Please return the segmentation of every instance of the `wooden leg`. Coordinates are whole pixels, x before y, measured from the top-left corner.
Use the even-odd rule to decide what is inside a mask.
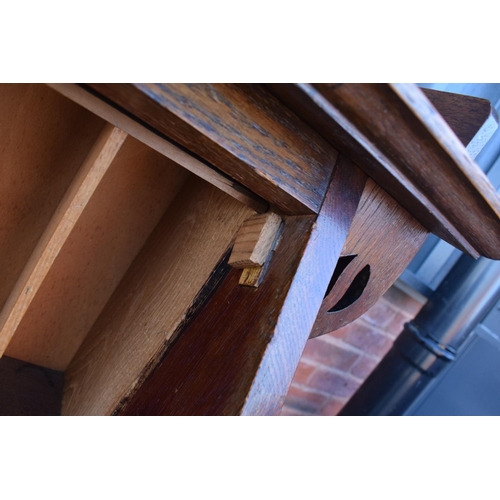
[[[318,216],[285,216],[283,233],[262,284],[257,289],[238,285],[241,270],[232,269],[203,308],[188,324],[175,343],[140,387],[115,413],[123,415],[269,415],[279,412],[288,388],[313,325],[360,199],[366,179],[365,175],[349,161],[342,159],[335,169],[328,193]]]

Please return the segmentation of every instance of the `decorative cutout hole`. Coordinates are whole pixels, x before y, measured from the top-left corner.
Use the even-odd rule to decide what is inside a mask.
[[[339,258],[335,269],[329,284],[326,291],[324,298],[328,296],[331,291],[342,273],[357,255],[355,253],[354,255],[342,256]]]
[[[327,313],[332,313],[340,311],[347,308],[359,299],[363,292],[369,280],[370,276],[370,266],[366,265],[357,275],[343,296]]]

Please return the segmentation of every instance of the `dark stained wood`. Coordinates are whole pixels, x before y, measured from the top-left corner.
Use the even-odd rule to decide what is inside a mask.
[[[262,87],[250,85],[212,84],[90,84],[91,88],[149,126],[195,153],[287,214],[310,214],[319,212],[338,153],[327,143]]]
[[[352,260],[338,277],[331,291],[324,300],[311,334],[314,337],[334,331],[353,321],[369,309],[389,288],[404,270],[420,248],[428,234],[427,230],[373,181],[369,179],[366,185],[357,211],[341,254],[343,256],[353,256]],[[358,299],[352,302],[357,296],[350,287],[358,275],[363,272],[370,277]],[[337,311],[329,312],[344,297],[348,306]]]
[[[238,285],[240,270],[232,269],[207,304],[191,322],[171,349],[135,394],[117,413],[124,415],[261,415],[274,414],[279,411],[315,319],[359,201],[365,181],[364,174],[348,161],[341,161],[335,170],[329,190],[319,216],[305,216],[285,217],[283,233],[262,284],[255,289]]]
[[[496,111],[488,100],[470,96],[457,94],[430,89],[422,88],[421,90],[445,120],[473,158],[477,156],[481,150],[489,140],[498,127],[498,116]]]
[[[451,244],[475,257],[482,255],[495,259],[500,259],[500,199],[482,171],[475,164],[457,137],[452,133],[444,120],[416,86],[411,85],[367,84],[285,84],[268,86],[295,112],[327,139],[334,147],[347,155],[417,219],[423,226]]]
[[[45,368],[9,357],[3,356],[0,360],[0,416],[53,416],[60,415],[63,383],[63,373]]]

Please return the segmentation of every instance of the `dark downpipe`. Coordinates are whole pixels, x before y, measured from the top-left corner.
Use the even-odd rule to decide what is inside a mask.
[[[380,415],[402,415],[421,392],[442,370],[455,360],[457,352],[475,327],[485,316],[500,296],[500,261],[493,261],[483,258],[476,260],[464,255],[458,261],[415,318],[406,325],[389,352],[344,407],[338,415],[345,416]]]

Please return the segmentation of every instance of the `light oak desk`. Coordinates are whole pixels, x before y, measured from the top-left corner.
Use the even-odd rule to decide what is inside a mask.
[[[497,126],[488,101],[421,90],[414,85],[362,84],[196,85],[168,84],[0,85],[0,263],[2,280],[0,286],[0,414],[127,415],[265,415],[278,413],[308,337],[328,333],[350,322],[367,310],[394,282],[431,232],[471,255],[500,259],[500,202],[495,191],[465,148],[475,154]]]

